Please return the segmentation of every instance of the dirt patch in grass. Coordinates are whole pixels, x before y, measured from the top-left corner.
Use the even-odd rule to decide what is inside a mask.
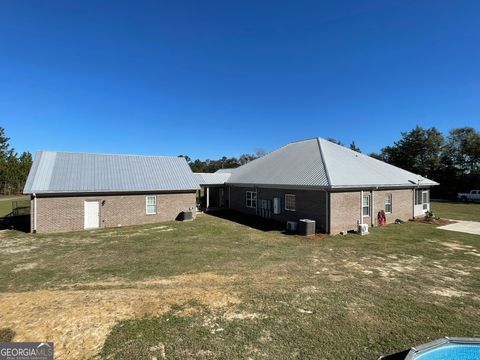
[[[333,282],[339,282],[348,279],[348,277],[344,275],[338,274],[329,274],[328,277],[329,280]]]
[[[442,245],[452,250],[461,251],[467,251],[476,255],[477,253],[473,246],[462,244],[455,242],[441,242],[441,246]]]
[[[205,286],[215,284],[222,284],[227,281],[235,279],[235,276],[224,276],[209,272],[193,274],[188,274],[162,278],[152,278],[133,282],[127,279],[121,278],[113,278],[99,281],[75,284],[59,285],[59,287],[66,290],[68,289],[72,290],[78,288],[82,289],[89,288],[95,289],[96,288],[127,288],[131,287],[140,288],[148,288],[160,286],[165,286],[184,285],[193,281],[197,286]]]
[[[460,244],[455,242],[441,242],[442,245],[454,250],[467,250],[473,247],[470,247],[472,246]]]
[[[417,218],[412,221],[417,222],[429,224],[436,226],[440,226],[452,224],[456,223],[456,221],[440,218],[433,218],[424,217],[420,218]]]
[[[251,320],[259,318],[263,318],[265,317],[257,313],[241,312],[233,312],[229,311],[224,314],[224,319],[228,321],[237,320]]]
[[[30,270],[36,268],[38,265],[38,263],[34,262],[31,263],[19,264],[11,271],[15,273],[22,271]]]
[[[92,289],[80,290],[42,290],[19,293],[0,293],[0,324],[15,331],[15,341],[55,341],[57,359],[85,358],[95,356],[101,348],[108,334],[116,323],[123,320],[163,314],[173,305],[196,301],[212,308],[224,307],[239,303],[237,296],[219,285],[224,285],[228,278],[209,273],[178,276],[168,279],[153,279],[137,282],[120,282],[125,288]],[[92,283],[96,286],[114,282]],[[204,283],[210,278],[210,287]]]
[[[448,298],[455,297],[462,297],[470,294],[467,292],[458,290],[450,288],[435,288],[430,292],[433,294],[445,297],[450,297]]]
[[[367,275],[377,274],[386,280],[391,280],[403,274],[416,273],[422,266],[422,256],[405,255],[401,258],[394,256],[387,256],[386,258],[376,257],[366,257],[358,259],[358,261],[348,261],[344,260],[344,267],[355,272]]]
[[[38,247],[37,244],[32,244],[31,238],[29,236],[21,237],[17,237],[15,232],[10,230],[4,230],[0,232],[0,251],[5,254],[10,254],[27,253],[39,248]]]

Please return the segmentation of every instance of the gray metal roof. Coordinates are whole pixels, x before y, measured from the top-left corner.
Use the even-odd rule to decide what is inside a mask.
[[[352,188],[375,187],[412,187],[416,185],[432,186],[439,184],[435,182],[394,166],[336,144],[321,138],[315,138],[302,141],[294,142],[236,169],[228,181],[231,184],[284,186],[314,188]]]
[[[223,169],[219,169],[214,173],[229,173],[229,174],[233,172],[234,168],[221,168]]]
[[[24,194],[39,193],[80,193],[103,192],[131,192],[154,191],[194,190],[199,188],[197,180],[183,157],[144,156],[130,155],[79,153],[39,151],[36,155],[24,189]]]
[[[277,185],[302,186],[311,186],[324,187],[329,185],[327,176],[322,159],[318,140],[310,140],[291,143],[264,156],[250,162],[236,169],[227,183],[252,184]]]
[[[228,173],[221,173],[215,172],[217,173],[194,173],[197,179],[198,184],[201,185],[221,185],[226,183],[232,174]]]

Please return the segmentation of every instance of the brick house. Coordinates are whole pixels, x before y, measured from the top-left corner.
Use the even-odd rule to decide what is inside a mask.
[[[67,231],[152,223],[176,219],[184,211],[194,210],[196,205],[196,192],[199,188],[198,182],[184,158],[178,157],[143,156],[54,152],[37,152],[23,192],[31,196],[31,232],[46,232]]]
[[[429,188],[439,184],[433,181],[320,138],[315,138],[291,143],[260,158],[233,170],[225,185],[226,204],[233,210],[283,222],[308,218],[316,221],[316,231],[333,234],[357,229],[358,224],[378,225],[377,214],[383,210],[386,214],[387,223],[391,223],[398,219],[406,220],[423,215],[430,209]]]
[[[438,183],[320,138],[314,138],[288,144],[262,157],[235,169],[223,169],[214,174],[193,174],[184,158],[171,157],[93,154],[54,152],[37,152],[23,193],[31,195],[31,232],[65,231],[150,223],[173,220],[184,211],[195,209],[197,190],[205,199],[206,209],[226,208],[280,222],[295,221],[306,218],[316,220],[316,231],[333,234],[357,229],[358,224],[378,225],[377,212],[385,211],[387,223],[422,216],[430,209],[429,189]]]

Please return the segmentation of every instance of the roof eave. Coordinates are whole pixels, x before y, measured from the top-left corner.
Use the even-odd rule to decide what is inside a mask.
[[[339,185],[329,186],[309,185],[287,184],[271,184],[249,183],[243,183],[227,182],[226,185],[245,187],[270,188],[300,189],[303,190],[346,190],[369,189],[373,189],[382,188],[386,189],[391,188],[404,188],[427,187],[436,186],[440,183],[432,183],[415,185],[413,184],[377,184],[355,185]]]
[[[365,189],[388,188],[406,188],[427,187],[436,186],[440,184],[435,182],[434,183],[414,184],[409,183],[397,184],[376,184],[354,185],[335,185],[331,186],[332,191],[333,190],[344,189]]]
[[[41,190],[35,191],[31,190],[23,191],[23,195],[42,194],[101,194],[110,194],[108,193],[116,194],[129,193],[127,194],[142,193],[147,193],[152,192],[150,193],[163,192],[187,192],[200,190],[199,185],[195,188],[171,189],[155,189],[133,190],[73,190],[47,190],[49,191]]]

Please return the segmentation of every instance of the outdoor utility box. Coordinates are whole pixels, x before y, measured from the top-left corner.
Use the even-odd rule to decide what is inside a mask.
[[[314,220],[306,219],[300,219],[298,225],[298,231],[299,235],[309,236],[310,235],[314,235],[315,233],[316,223]]]
[[[275,197],[274,199],[273,197],[273,213],[276,214],[280,214],[281,210],[281,206],[280,199],[279,197]]]
[[[185,211],[181,213],[181,216],[180,220],[182,221],[186,221],[193,220],[193,212],[191,211]]]
[[[358,234],[363,236],[364,235],[368,235],[369,231],[368,232],[369,228],[368,230],[368,224],[358,224]]]
[[[296,233],[297,231],[297,222],[293,221],[287,221],[286,225],[286,229],[287,233]]]

